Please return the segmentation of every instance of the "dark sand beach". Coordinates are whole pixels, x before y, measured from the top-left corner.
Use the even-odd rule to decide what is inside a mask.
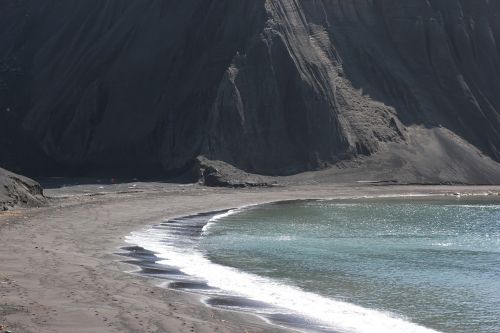
[[[125,244],[124,237],[131,232],[167,219],[203,212],[226,209],[245,205],[292,199],[406,195],[488,195],[496,197],[500,194],[500,186],[380,186],[369,184],[318,185],[287,186],[271,188],[237,189],[209,188],[196,185],[184,185],[157,183],[130,183],[114,185],[71,185],[49,189],[44,192],[50,199],[47,207],[14,210],[0,213],[0,324],[4,330],[16,332],[277,332],[286,330],[269,324],[256,316],[214,309],[203,305],[196,295],[159,287],[159,281],[129,273],[137,268],[126,263],[124,257],[116,255]]]

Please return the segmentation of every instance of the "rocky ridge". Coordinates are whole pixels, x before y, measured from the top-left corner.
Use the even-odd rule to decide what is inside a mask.
[[[0,168],[0,211],[4,211],[17,206],[38,206],[44,204],[46,200],[43,194],[42,186],[36,182],[28,178],[14,174],[6,170]]]

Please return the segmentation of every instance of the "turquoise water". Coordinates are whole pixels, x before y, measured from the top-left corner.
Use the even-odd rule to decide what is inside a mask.
[[[500,204],[485,200],[460,200],[401,199],[397,200],[306,201],[272,204],[234,211],[216,218],[206,228],[193,247],[219,269],[212,280],[219,278],[221,267],[228,267],[228,280],[220,284],[221,288],[234,282],[234,289],[256,299],[270,301],[276,298],[276,303],[306,313],[314,304],[318,319],[335,324],[336,318],[355,313],[336,326],[349,331],[370,331],[370,321],[366,327],[358,326],[359,318],[368,316],[355,309],[343,308],[341,304],[352,304],[364,309],[377,310],[370,315],[381,313],[381,317],[373,316],[373,325],[385,315],[426,328],[443,332],[484,333],[500,332]],[[234,279],[229,279],[229,275],[237,272],[242,274],[241,283]],[[340,311],[328,307],[338,306],[329,300],[339,301]],[[207,265],[205,271],[213,269],[208,263],[201,263]]]

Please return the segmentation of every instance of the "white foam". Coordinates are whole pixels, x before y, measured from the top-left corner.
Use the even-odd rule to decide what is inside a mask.
[[[447,204],[443,206],[450,207],[469,208],[480,208],[495,209],[499,209],[500,207],[500,205],[494,204],[481,205],[479,204]]]
[[[209,230],[211,226],[213,226],[216,221],[234,214],[240,211],[242,209],[232,209],[220,214],[218,214],[209,219],[202,229],[202,234],[206,234]]]
[[[209,286],[237,295],[269,304],[308,318],[320,324],[326,325],[339,332],[366,333],[429,333],[437,331],[420,326],[390,313],[364,308],[353,304],[324,297],[281,282],[276,280],[240,271],[234,268],[213,263],[196,250],[177,247],[174,242],[164,242],[166,234],[158,229],[150,229],[143,232],[134,233],[127,237],[126,241],[154,252],[163,260],[158,263],[176,267],[186,274],[206,281]],[[216,216],[218,219],[235,213],[230,211]]]
[[[296,239],[296,237],[294,236],[288,235],[285,235],[277,237],[277,241],[291,241]]]
[[[449,242],[445,243],[435,243],[431,244],[434,246],[447,247],[454,245],[452,244],[454,243]]]

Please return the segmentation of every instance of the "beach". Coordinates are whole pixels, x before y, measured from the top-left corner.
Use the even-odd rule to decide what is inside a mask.
[[[95,184],[59,186],[47,189],[45,193],[50,199],[47,207],[14,210],[0,213],[0,324],[3,330],[18,332],[284,332],[288,329],[273,326],[256,316],[210,308],[200,302],[199,296],[159,287],[159,281],[130,273],[136,266],[123,263],[124,258],[116,254],[126,245],[125,237],[132,232],[165,220],[197,213],[283,200],[394,196],[407,195],[447,195],[451,196],[488,195],[499,197],[500,186],[389,186],[363,183],[290,185],[267,188],[253,188],[233,189],[161,183],[135,183],[108,185]]]

